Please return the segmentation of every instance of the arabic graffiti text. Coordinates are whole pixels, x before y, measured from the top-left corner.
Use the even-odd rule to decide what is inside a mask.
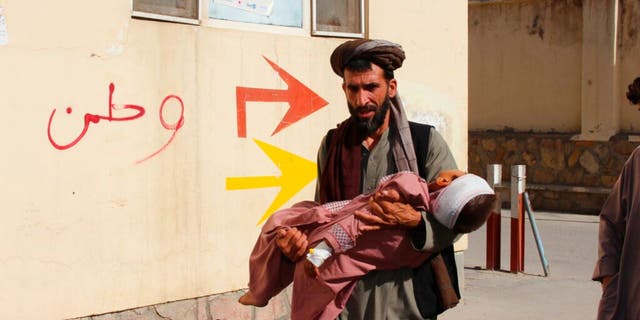
[[[67,143],[59,143],[53,138],[51,129],[54,117],[57,109],[53,109],[48,120],[47,131],[47,135],[50,142],[53,147],[59,150],[66,150],[73,147],[82,140],[92,123],[97,124],[104,120],[109,122],[116,121],[122,122],[135,120],[145,115],[146,111],[144,107],[132,104],[126,104],[121,108],[117,108],[113,101],[113,97],[115,89],[115,85],[111,82],[109,85],[108,105],[107,107],[108,111],[107,115],[85,113],[83,119],[83,125],[80,134],[73,140]],[[173,93],[165,97],[159,107],[159,120],[163,128],[172,132],[170,138],[156,151],[134,163],[141,163],[155,156],[164,150],[174,139],[178,130],[184,125],[184,104],[181,98]],[[169,101],[175,101],[180,109],[180,113],[178,118],[175,123],[169,123],[165,120],[163,112]],[[67,114],[73,113],[73,108],[70,106],[65,109]],[[114,111],[121,114],[114,116]],[[134,112],[122,112],[130,110]]]

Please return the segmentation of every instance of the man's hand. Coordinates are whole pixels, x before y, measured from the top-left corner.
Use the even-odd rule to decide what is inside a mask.
[[[301,258],[303,257],[306,252],[308,244],[307,237],[304,233],[300,232],[297,228],[293,227],[288,229],[281,229],[277,231],[276,240],[276,245],[279,247],[283,254],[293,262],[297,262]]]
[[[371,214],[359,211],[355,212],[356,217],[368,224],[360,227],[361,231],[368,231],[377,230],[385,228],[400,228],[409,229],[417,227],[420,223],[421,219],[421,214],[408,204],[402,202],[400,196],[397,191],[388,189],[376,193],[369,202],[370,210]]]

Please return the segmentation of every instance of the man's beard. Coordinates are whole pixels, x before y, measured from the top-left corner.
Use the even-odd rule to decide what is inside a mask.
[[[353,106],[349,104],[349,109],[352,119],[355,120],[357,130],[361,135],[365,136],[369,136],[375,132],[381,127],[384,122],[387,113],[390,107],[391,103],[389,97],[386,97],[384,101],[378,110],[376,110],[376,106],[372,105],[367,105],[368,111],[375,111],[374,116],[368,119],[362,119],[357,116],[357,110]]]

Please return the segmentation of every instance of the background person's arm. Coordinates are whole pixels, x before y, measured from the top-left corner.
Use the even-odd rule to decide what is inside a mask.
[[[630,202],[630,197],[634,196],[636,192],[634,185],[634,177],[638,175],[638,170],[640,170],[640,158],[638,148],[632,154],[623,169],[618,180],[615,184],[600,213],[598,249],[598,258],[592,278],[593,280],[602,282],[604,289],[608,285],[610,278],[618,272],[620,264],[620,260]]]

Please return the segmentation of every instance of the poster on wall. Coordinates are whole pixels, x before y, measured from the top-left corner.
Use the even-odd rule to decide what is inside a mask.
[[[8,44],[8,34],[6,24],[6,20],[4,15],[4,11],[2,6],[0,6],[0,46],[4,46]]]
[[[209,11],[209,18],[216,19],[241,22],[270,25],[302,28],[302,0],[210,0]]]

